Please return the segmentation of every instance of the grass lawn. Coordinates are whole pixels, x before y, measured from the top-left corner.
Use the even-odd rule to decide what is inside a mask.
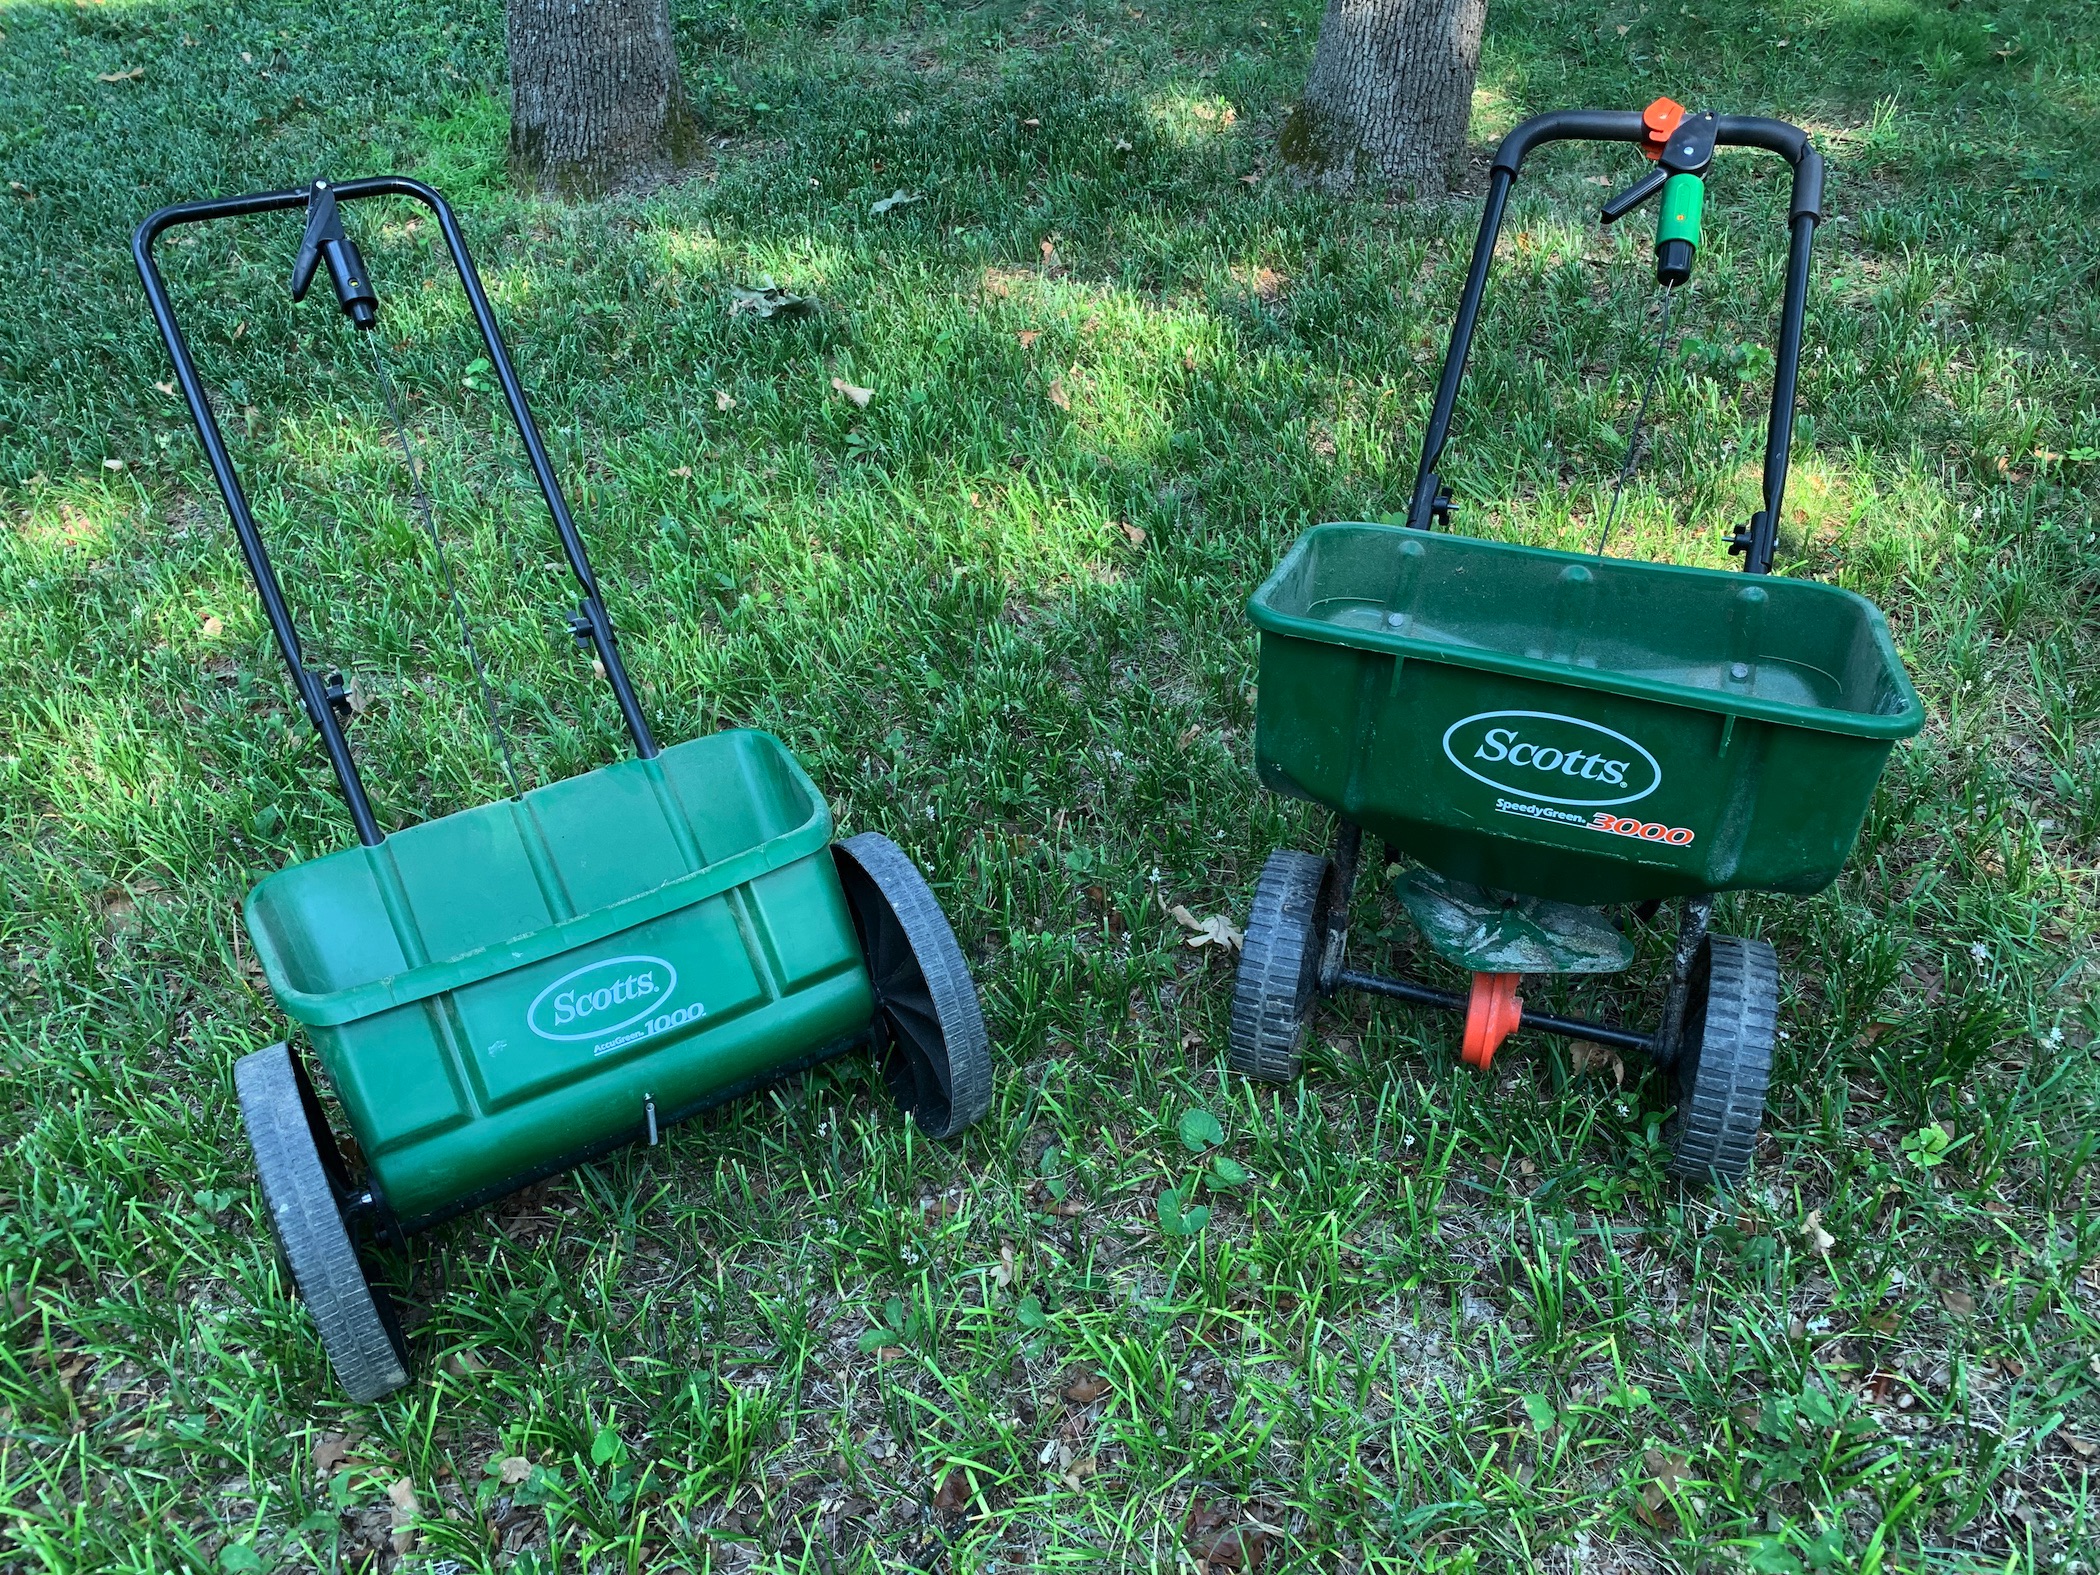
[[[573,209],[508,196],[499,6],[0,0],[0,993],[6,1120],[0,1166],[0,1570],[1578,1570],[2076,1570],[2100,1562],[2100,1215],[2095,920],[2100,917],[2100,396],[2100,6],[2011,0],[1697,0],[1694,7],[1497,2],[1480,75],[1470,195],[1419,206],[1300,195],[1274,171],[1273,130],[1308,64],[1317,4],[677,0],[681,59],[714,136],[705,165],[675,188]],[[347,1406],[268,1240],[231,1094],[234,1059],[285,1034],[241,933],[239,899],[260,874],[354,840],[245,578],[130,266],[130,227],[163,201],[403,169],[457,202],[593,551],[658,736],[752,724],[785,739],[853,830],[889,832],[930,871],[982,982],[1000,1081],[994,1115],[949,1148],[911,1132],[853,1059],[430,1233],[392,1264],[417,1371],[387,1404]],[[1785,966],[1779,1073],[1754,1176],[1726,1197],[1663,1178],[1661,1080],[1521,1035],[1485,1079],[1458,1064],[1455,1020],[1356,999],[1320,1015],[1301,1085],[1252,1087],[1223,1065],[1231,966],[1166,913],[1243,915],[1268,850],[1323,843],[1325,819],[1255,788],[1246,595],[1307,525],[1401,510],[1495,135],[1538,109],[1643,105],[1656,94],[1805,124],[1832,161],[1781,570],[1857,588],[1885,607],[1931,718],[1894,756],[1848,874],[1814,899],[1724,898],[1716,928],[1770,938]],[[502,783],[368,369],[324,292],[295,310],[283,287],[300,227],[289,217],[189,232],[165,265],[317,662],[356,678],[353,742],[388,827],[488,800]],[[1588,546],[1653,338],[1645,219],[1602,233],[1594,205],[1640,167],[1630,151],[1540,155],[1519,191],[1446,473],[1471,533]],[[618,718],[560,623],[572,598],[428,224],[400,205],[353,218],[382,292],[382,330],[526,774],[544,781],[619,755]],[[1754,498],[1784,234],[1783,168],[1724,154],[1680,353],[1613,550],[1717,565]],[[1668,937],[1651,925],[1621,987],[1550,998],[1646,1021]],[[731,317],[732,288],[771,279],[822,304],[795,318]],[[1211,1113],[1249,1181],[1230,1186],[1177,1136],[1189,1111]],[[1354,923],[1362,964],[1412,944],[1368,881]],[[1195,1235],[1162,1234],[1165,1188],[1212,1209]]]

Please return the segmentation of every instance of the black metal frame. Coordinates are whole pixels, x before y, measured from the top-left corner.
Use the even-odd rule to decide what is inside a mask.
[[[1821,221],[1824,164],[1803,130],[1764,117],[1717,116],[1713,128],[1714,145],[1760,148],[1785,158],[1794,170],[1789,215],[1790,238],[1763,473],[1763,509],[1732,535],[1730,551],[1745,557],[1744,572],[1762,574],[1771,571],[1791,447],[1810,258],[1815,227]],[[1511,188],[1530,151],[1555,141],[1615,141],[1646,145],[1649,131],[1639,111],[1554,111],[1523,122],[1506,136],[1494,154],[1485,206],[1423,443],[1407,524],[1418,530],[1449,522],[1454,506],[1438,475]],[[1352,970],[1344,967],[1349,915],[1362,843],[1362,828],[1338,815],[1329,876],[1316,912],[1319,952],[1318,989],[1325,996],[1348,989],[1464,1014],[1467,997],[1413,981]],[[1615,1025],[1524,1011],[1521,1026],[1643,1053],[1664,1066],[1680,1055],[1690,971],[1707,932],[1714,898],[1695,894],[1682,900],[1662,1023],[1652,1035]],[[1622,200],[1660,185],[1652,176],[1611,203],[1607,223],[1634,205]]]
[[[1789,254],[1781,308],[1772,400],[1763,470],[1762,509],[1732,535],[1730,551],[1744,556],[1746,573],[1768,573],[1773,560],[1791,446],[1810,257],[1815,227],[1821,221],[1824,162],[1801,128],[1763,117],[1718,116],[1715,145],[1759,148],[1782,156],[1793,168]],[[1449,519],[1454,507],[1436,472],[1448,437],[1510,191],[1528,153],[1542,144],[1568,140],[1646,143],[1647,128],[1640,112],[1573,110],[1544,114],[1523,122],[1505,137],[1494,155],[1483,215],[1423,443],[1407,524],[1420,530]]]
[[[325,198],[331,206],[379,196],[406,196],[430,209],[438,223],[534,475],[584,599],[569,627],[593,647],[639,757],[650,758],[659,752],[626,671],[594,574],[456,218],[440,193],[406,176],[381,176],[305,188],[204,200],[167,206],[146,217],[133,236],[133,254],[152,312],[174,363],[176,375],[278,646],[310,718],[319,732],[362,844],[375,845],[384,840],[342,730],[339,708],[345,703],[341,678],[308,668],[289,607],[176,317],[168,291],[152,253],[157,238],[173,227],[216,220],[308,208]],[[338,267],[341,252],[330,246],[327,256],[332,281],[359,329],[371,326],[372,313],[355,314]],[[303,255],[300,263],[310,280],[313,266]]]
[[[1315,910],[1318,992],[1324,997],[1355,991],[1464,1014],[1469,1010],[1469,997],[1408,979],[1352,970],[1345,966],[1349,911],[1357,875],[1363,832],[1358,824],[1338,815],[1327,877]],[[1661,1023],[1652,1035],[1618,1025],[1523,1010],[1521,1027],[1641,1053],[1662,1066],[1674,1062],[1682,1048],[1683,1015],[1691,966],[1706,935],[1713,904],[1711,895],[1687,896],[1680,905],[1679,932],[1673,951],[1671,977]]]

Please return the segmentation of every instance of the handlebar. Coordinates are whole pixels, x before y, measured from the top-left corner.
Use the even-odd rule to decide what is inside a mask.
[[[1717,116],[1716,146],[1753,148],[1777,154],[1791,165],[1793,173],[1789,212],[1790,239],[1763,474],[1763,509],[1733,537],[1730,552],[1744,554],[1746,572],[1769,573],[1776,540],[1791,443],[1809,265],[1814,229],[1823,216],[1824,161],[1802,129],[1785,122],[1761,116]],[[1645,143],[1649,132],[1640,111],[1561,110],[1527,119],[1504,137],[1493,156],[1485,206],[1428,425],[1408,518],[1411,527],[1428,530],[1436,519],[1448,519],[1453,504],[1437,476],[1511,188],[1529,153],[1557,140]]]
[[[138,224],[131,247],[153,316],[173,360],[177,378],[280,651],[330,759],[361,842],[372,846],[383,840],[335,711],[341,691],[306,665],[295,624],[152,253],[155,243],[165,231],[187,224],[304,208],[322,196],[338,204],[379,196],[404,196],[422,204],[435,215],[534,474],[585,600],[571,626],[594,647],[639,756],[649,758],[659,753],[626,671],[580,534],[574,523],[455,215],[436,189],[406,176],[380,176],[296,189],[186,202],[161,208]],[[347,296],[343,304],[359,328],[369,327],[372,307],[360,318]],[[303,253],[295,277],[295,294],[301,294],[299,271],[310,281],[312,265]],[[373,300],[367,286],[358,301]]]

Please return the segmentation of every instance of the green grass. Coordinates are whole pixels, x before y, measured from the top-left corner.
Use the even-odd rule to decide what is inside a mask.
[[[1263,856],[1327,828],[1252,784],[1248,592],[1307,524],[1400,509],[1476,210],[1301,196],[1274,173],[1273,127],[1306,69],[1318,6],[759,4],[680,0],[685,71],[718,139],[696,178],[650,196],[568,211],[506,196],[497,8],[0,2],[0,256],[0,955],[8,1138],[0,1164],[0,1570],[391,1568],[389,1486],[413,1484],[417,1569],[1179,1569],[1236,1525],[1269,1570],[2090,1570],[2100,1543],[2100,1219],[2095,1200],[2100,658],[2096,557],[2100,8],[1965,0],[1495,7],[1474,123],[1481,144],[1537,109],[1676,98],[1805,123],[1832,159],[1783,568],[1863,590],[1887,609],[1931,719],[1892,762],[1847,876],[1814,900],[1724,899],[1717,923],[1772,939],[1786,966],[1781,1068],[1755,1177],[1723,1198],[1662,1179],[1659,1080],[1575,1074],[1563,1048],[1520,1037],[1485,1082],[1457,1064],[1453,1022],[1359,1001],[1320,1017],[1306,1081],[1277,1094],[1223,1069],[1229,964],[1183,946],[1161,903],[1242,916]],[[232,1061],[285,1031],[247,956],[237,904],[260,874],[352,839],[274,655],[130,272],[129,227],[161,201],[393,168],[435,179],[459,202],[663,739],[748,723],[782,735],[852,829],[889,831],[932,873],[982,981],[1000,1075],[996,1113],[952,1149],[926,1144],[850,1061],[432,1233],[395,1265],[418,1372],[387,1405],[346,1407],[268,1243],[230,1093]],[[368,377],[330,309],[285,298],[296,220],[194,231],[166,265],[311,643],[372,697],[351,735],[388,826],[488,799],[501,784]],[[1567,150],[1540,158],[1519,193],[1447,471],[1475,533],[1587,544],[1635,393],[1651,301],[1636,235],[1599,234],[1592,209],[1627,157]],[[617,754],[617,718],[559,625],[568,593],[425,224],[401,208],[358,220],[451,547],[529,773],[545,780]],[[1782,240],[1783,182],[1738,154],[1716,179],[1685,349],[1617,550],[1714,564],[1753,495]],[[824,304],[808,319],[729,318],[729,289],[767,276]],[[1204,1108],[1253,1180],[1227,1187],[1176,1136]],[[1158,1230],[1163,1188],[1213,1209],[1193,1237]],[[1370,961],[1399,922],[1366,888],[1355,930]]]

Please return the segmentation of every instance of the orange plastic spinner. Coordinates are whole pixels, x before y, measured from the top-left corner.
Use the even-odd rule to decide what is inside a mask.
[[[1687,113],[1684,107],[1668,97],[1658,97],[1643,112],[1645,139],[1642,145],[1643,154],[1652,161],[1659,159],[1671,136]]]
[[[1522,975],[1511,973],[1474,973],[1468,1004],[1462,1050],[1463,1062],[1483,1072],[1488,1070],[1496,1050],[1522,1022],[1523,1000],[1515,993]]]

